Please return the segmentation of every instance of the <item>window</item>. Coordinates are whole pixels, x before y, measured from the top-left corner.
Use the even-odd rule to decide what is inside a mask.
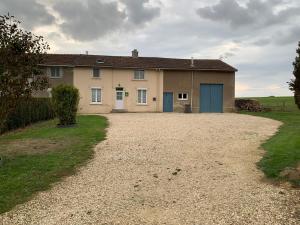
[[[49,99],[50,98],[52,98],[52,88],[48,88],[47,91]]]
[[[105,62],[101,59],[97,59],[96,62],[98,64],[103,64]]]
[[[61,78],[62,76],[62,68],[58,67],[50,67],[50,77],[53,78]]]
[[[93,88],[91,89],[92,95],[92,103],[95,104],[100,104],[102,101],[102,93],[101,88]]]
[[[138,98],[137,100],[138,104],[147,104],[147,90],[145,89],[138,89]]]
[[[188,100],[188,93],[178,93],[178,100]]]
[[[134,73],[134,80],[144,80],[144,70],[135,70]]]
[[[100,69],[98,68],[93,68],[93,78],[100,78]]]

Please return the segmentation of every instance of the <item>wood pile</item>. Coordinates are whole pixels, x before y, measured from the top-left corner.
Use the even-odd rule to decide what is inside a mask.
[[[238,111],[244,111],[255,112],[259,112],[264,111],[264,107],[259,103],[259,101],[251,99],[236,99],[235,102],[235,106]]]

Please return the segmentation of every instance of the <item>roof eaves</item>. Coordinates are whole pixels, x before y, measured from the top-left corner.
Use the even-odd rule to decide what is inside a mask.
[[[76,67],[74,65],[64,64],[37,64],[40,66],[55,67]]]

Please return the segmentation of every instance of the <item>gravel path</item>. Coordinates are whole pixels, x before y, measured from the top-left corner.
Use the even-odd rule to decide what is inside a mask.
[[[97,145],[95,157],[88,165],[80,170],[77,175],[69,177],[48,191],[40,193],[30,201],[17,207],[10,212],[0,216],[0,224],[10,225],[17,224],[55,225],[66,224],[70,225],[91,224],[121,225],[132,224],[140,225],[145,224],[206,224],[210,225],[225,224],[282,224],[286,225],[299,224],[299,190],[288,190],[263,182],[263,174],[257,169],[255,164],[260,158],[264,151],[259,148],[260,143],[275,133],[280,123],[269,119],[233,114],[170,114],[113,114],[107,115],[110,121],[110,126],[107,140]]]

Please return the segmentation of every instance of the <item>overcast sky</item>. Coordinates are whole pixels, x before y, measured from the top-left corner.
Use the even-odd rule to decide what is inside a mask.
[[[138,49],[141,56],[173,57],[180,58],[221,58],[226,62],[236,67],[239,71],[236,75],[236,96],[249,96],[292,95],[286,83],[292,76],[292,62],[296,55],[295,50],[300,39],[300,0],[294,0],[0,0],[0,13],[13,15],[23,22],[23,27],[45,37],[50,45],[52,53],[84,53],[88,50],[90,54],[129,55],[134,48]]]

